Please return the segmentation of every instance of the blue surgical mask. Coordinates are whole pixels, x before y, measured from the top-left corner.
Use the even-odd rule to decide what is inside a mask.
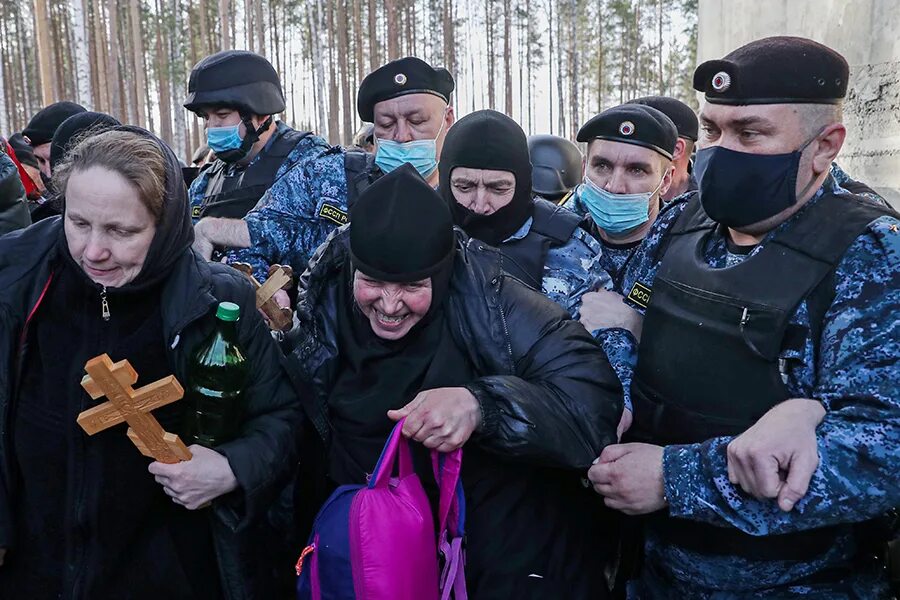
[[[436,142],[443,129],[445,122],[442,118],[442,124],[435,139],[417,140],[403,143],[377,138],[377,147],[375,159],[375,163],[384,173],[388,173],[405,163],[410,163],[425,180],[434,173],[438,167],[436,152]]]
[[[211,150],[217,154],[231,150],[234,150],[241,147],[243,141],[239,134],[239,124],[234,126],[218,127],[207,127],[207,143]]]
[[[651,199],[662,185],[662,179],[658,187],[651,192],[630,194],[614,194],[598,186],[587,177],[585,177],[579,193],[581,199],[597,226],[607,232],[613,234],[619,234],[633,229],[643,224],[649,220],[649,207]]]

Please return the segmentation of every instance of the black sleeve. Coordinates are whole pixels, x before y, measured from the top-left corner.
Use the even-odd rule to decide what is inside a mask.
[[[280,360],[280,352],[267,327],[255,307],[255,293],[247,281],[240,280],[242,316],[239,322],[239,338],[251,362],[251,380],[245,391],[247,407],[239,438],[217,447],[217,451],[226,456],[239,483],[239,490],[216,505],[219,514],[231,527],[242,527],[266,512],[277,495],[292,475],[298,460],[300,435],[304,418],[300,403]]]
[[[607,444],[616,443],[616,429],[622,412],[623,402],[621,386],[602,349],[579,322],[571,320],[562,308],[512,278],[505,278],[501,287],[500,306],[508,333],[509,348],[514,364],[514,374],[482,377],[466,387],[479,399],[483,413],[483,422],[477,440],[482,447],[508,457],[560,468],[587,469]]]
[[[16,166],[10,157],[0,152],[0,235],[30,226],[31,219],[26,199],[26,194]]]

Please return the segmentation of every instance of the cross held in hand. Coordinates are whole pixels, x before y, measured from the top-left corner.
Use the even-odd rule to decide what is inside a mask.
[[[106,353],[88,361],[85,366],[87,374],[81,381],[82,388],[95,400],[106,396],[108,401],[79,414],[77,422],[89,436],[124,422],[129,425],[127,435],[142,454],[163,463],[173,463],[190,460],[193,455],[177,435],[165,431],[150,411],[183,398],[183,389],[174,376],[169,376],[135,390],[132,386],[137,382],[138,375],[126,359],[114,364]]]
[[[231,266],[244,273],[251,282],[256,290],[256,307],[266,315],[270,328],[274,330],[283,330],[292,323],[292,312],[290,308],[279,306],[273,297],[281,288],[286,290],[291,287],[293,279],[293,272],[289,266],[275,265],[270,266],[267,280],[261,285],[253,275],[252,267],[245,263],[235,263]]]

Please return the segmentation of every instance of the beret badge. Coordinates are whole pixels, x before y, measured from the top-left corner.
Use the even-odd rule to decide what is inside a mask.
[[[619,133],[625,136],[629,136],[633,134],[635,130],[634,124],[630,121],[625,121],[620,124],[619,129]]]
[[[393,79],[394,83],[401,86],[406,84],[408,79],[406,75],[403,73],[397,73],[394,77]]]
[[[711,84],[713,89],[717,92],[724,92],[729,89],[731,82],[731,78],[729,74],[723,71],[717,73],[713,76]]]

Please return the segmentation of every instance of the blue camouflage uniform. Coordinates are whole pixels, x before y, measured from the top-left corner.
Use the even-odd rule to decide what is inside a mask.
[[[631,333],[621,328],[608,328],[592,331],[594,336],[601,344],[623,387],[624,393],[624,405],[627,410],[632,410],[630,391],[633,374],[637,359],[637,342]],[[643,241],[636,242],[625,245],[614,245],[592,236],[601,246],[600,265],[612,278],[612,287],[607,288],[622,294],[621,279],[630,260],[637,252]],[[648,233],[648,237],[661,230],[665,230],[677,217],[683,208],[672,208],[686,202],[695,195],[694,190],[665,203]],[[588,219],[590,215],[580,198],[579,185],[563,204],[564,207]],[[591,221],[590,226],[596,228],[595,224]]]
[[[665,489],[670,515],[741,530],[752,535],[780,534],[839,524],[845,530],[831,548],[823,548],[823,555],[809,562],[781,562],[706,555],[662,543],[651,530],[647,532],[644,569],[632,592],[638,597],[670,598],[889,598],[884,579],[878,576],[874,564],[860,566],[847,563],[857,546],[850,524],[875,517],[900,504],[900,403],[898,358],[900,343],[900,221],[887,215],[872,222],[848,249],[835,273],[835,298],[825,317],[818,349],[808,337],[802,350],[783,350],[781,357],[788,365],[786,384],[792,396],[819,399],[827,413],[817,432],[820,462],[806,495],[789,514],[781,511],[773,500],[756,500],[728,482],[726,449],[731,437],[714,438],[703,443],[665,447],[663,463]],[[685,203],[657,223],[627,268],[623,283],[626,291],[637,281],[650,289],[661,260],[656,252]],[[729,253],[724,235],[716,233],[708,240],[704,257],[712,268],[725,268],[756,254],[784,225],[772,232],[747,256]],[[786,586],[825,569],[848,567],[841,586],[818,584]],[[790,322],[809,331],[806,301],[802,302]],[[830,178],[824,183],[839,193],[847,193]],[[638,311],[644,309],[625,298]],[[803,209],[791,220],[803,217]],[[823,195],[821,189],[810,203]]]
[[[311,152],[318,154],[318,148],[319,142],[325,143],[320,137],[310,135],[300,141],[290,153],[276,172],[276,181],[295,166],[309,159]],[[210,178],[211,169],[205,167],[192,183],[188,192],[192,216],[197,213],[196,209],[203,206],[203,201]],[[260,158],[279,135],[290,129],[285,123],[277,121],[275,132],[261,151],[247,166],[251,165]],[[194,224],[198,221],[199,217],[193,217]]]
[[[344,163],[344,152],[339,148],[332,148],[319,136],[309,136],[300,143],[305,147],[305,158],[279,178],[266,193],[255,208],[243,218],[249,230],[250,248],[234,250],[228,253],[228,262],[242,262],[250,264],[257,279],[262,282],[267,276],[268,266],[272,264],[290,265],[296,274],[303,272],[316,248],[324,242],[330,232],[349,221],[347,202],[347,184]]]
[[[586,231],[578,227],[565,245],[548,249],[543,271],[542,284],[543,294],[566,309],[574,319],[578,320],[582,297],[585,292],[613,288],[610,276],[601,266],[602,253],[599,243]],[[531,216],[506,242],[525,238],[531,230],[533,220]]]

